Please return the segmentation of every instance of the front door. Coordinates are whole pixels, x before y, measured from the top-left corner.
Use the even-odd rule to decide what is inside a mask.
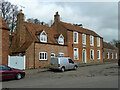
[[[83,49],[83,63],[86,63],[86,51],[87,50]]]

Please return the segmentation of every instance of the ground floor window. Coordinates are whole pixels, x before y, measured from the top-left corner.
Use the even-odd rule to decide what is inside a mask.
[[[97,59],[100,59],[100,50],[97,50]]]
[[[59,56],[62,57],[64,56],[64,53],[59,53]]]
[[[47,52],[40,52],[39,55],[39,60],[47,60]]]
[[[51,58],[54,58],[55,57],[55,53],[51,53]]]
[[[115,56],[116,58],[117,60],[117,52]]]
[[[109,59],[109,52],[107,52],[107,59]]]
[[[78,48],[74,48],[74,60],[78,60],[79,59],[78,54]]]
[[[92,61],[94,58],[94,50],[90,50],[90,57]]]
[[[111,53],[111,57],[113,60],[113,53]]]

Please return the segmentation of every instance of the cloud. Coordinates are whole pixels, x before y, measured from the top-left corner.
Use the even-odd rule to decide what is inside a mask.
[[[94,31],[103,37],[105,40],[110,41],[113,39],[117,39],[118,37],[118,17],[118,3],[116,2],[43,2],[40,0],[7,0],[16,5],[21,5],[25,7],[23,10],[24,14],[25,14],[26,18],[37,18],[41,21],[48,23],[49,21],[54,19],[54,15],[56,11],[58,11],[61,17],[61,20],[70,23],[76,23],[83,24],[83,27],[86,28],[90,29]]]

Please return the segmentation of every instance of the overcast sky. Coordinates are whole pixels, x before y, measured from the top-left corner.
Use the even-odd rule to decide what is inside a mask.
[[[114,39],[118,39],[118,3],[116,2],[41,2],[41,0],[7,0],[9,1],[13,4],[18,5],[18,6],[21,5],[25,7],[24,9],[23,7],[23,13],[24,13],[26,18],[37,18],[41,21],[43,21],[47,23],[54,19],[54,15],[56,11],[58,11],[60,15],[61,19],[61,21],[67,22],[68,23],[72,23],[83,24],[83,27],[89,29],[93,30],[94,31],[104,38],[104,40],[109,41],[113,40]]]

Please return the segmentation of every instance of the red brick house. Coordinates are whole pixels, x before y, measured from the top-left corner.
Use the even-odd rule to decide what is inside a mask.
[[[103,52],[104,50],[103,55],[103,61],[106,62],[118,62],[119,56],[119,52],[117,47],[113,46],[109,43],[105,42],[103,42]]]
[[[94,32],[94,31],[86,29],[82,27],[77,26],[67,23],[60,21],[60,16],[57,11],[55,17],[54,15],[55,20],[54,18],[54,23],[52,27],[59,33],[62,33],[65,39],[65,41],[68,46],[68,56],[72,58],[75,61],[81,63],[99,62],[103,62],[103,38]]]
[[[9,30],[8,26],[2,18],[0,15],[0,64],[7,65],[8,63],[9,47],[9,34],[10,28]]]
[[[49,66],[50,58],[56,56],[67,56],[71,58],[76,62],[81,63],[102,62],[103,62],[103,38],[101,37],[93,31],[77,26],[60,21],[60,16],[57,11],[56,14],[54,17],[54,22],[52,26],[50,27],[44,26],[46,25],[41,25],[30,23],[24,21],[24,15],[21,10],[21,12],[18,15],[17,25],[16,34],[14,34],[11,47],[10,49],[11,53],[9,54],[14,55],[25,55],[26,57],[26,61],[25,65],[26,69],[32,68],[36,68],[45,67]]]

